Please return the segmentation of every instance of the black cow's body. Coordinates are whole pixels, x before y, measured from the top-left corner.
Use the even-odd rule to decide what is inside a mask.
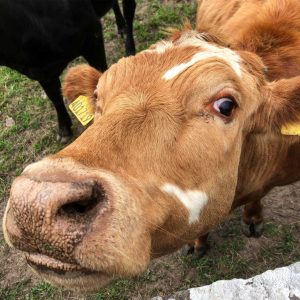
[[[87,60],[89,64],[100,70],[107,69],[101,24],[99,20],[110,8],[118,9],[118,3],[114,0],[0,0],[0,65],[4,65],[16,70],[32,79],[39,81],[48,96],[53,103],[57,111],[59,126],[59,138],[63,141],[67,140],[72,134],[71,129],[71,121],[64,105],[60,90],[59,75],[71,60],[81,55]],[[128,29],[132,28],[132,23],[135,7],[135,0],[123,0],[125,18],[128,23]],[[133,11],[131,22],[125,14],[129,2],[129,10]],[[134,53],[134,44],[126,48],[128,54]],[[125,21],[121,19],[116,23],[124,26]]]

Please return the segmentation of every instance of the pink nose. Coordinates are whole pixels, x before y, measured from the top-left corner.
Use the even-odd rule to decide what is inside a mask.
[[[107,195],[101,183],[92,178],[85,178],[84,181],[70,181],[67,176],[60,176],[60,182],[46,181],[40,181],[31,178],[24,175],[15,180],[11,192],[5,225],[8,237],[10,241],[13,245],[21,250],[32,253],[41,253],[70,263],[74,262],[73,253],[76,246],[82,239],[91,226],[96,216],[99,216],[106,206],[107,202]]]

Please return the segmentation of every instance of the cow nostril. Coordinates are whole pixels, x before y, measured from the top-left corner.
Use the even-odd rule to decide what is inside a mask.
[[[66,216],[70,218],[75,216],[78,217],[88,215],[93,211],[95,211],[95,208],[99,206],[100,203],[104,202],[106,198],[106,194],[104,190],[98,185],[93,185],[93,186],[88,194],[90,194],[81,198],[65,204],[60,207],[57,214],[59,216]]]
[[[98,199],[92,197],[88,199],[85,199],[75,202],[67,204],[61,207],[61,210],[68,214],[78,213],[83,214],[91,210],[99,203]]]

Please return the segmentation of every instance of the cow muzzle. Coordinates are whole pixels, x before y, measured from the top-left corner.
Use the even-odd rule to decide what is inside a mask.
[[[71,289],[90,290],[95,288],[94,281],[97,287],[107,284],[111,279],[98,265],[93,269],[93,264],[84,260],[82,248],[77,254],[77,248],[90,233],[101,228],[108,227],[109,221],[113,207],[114,190],[116,189],[116,181],[109,180],[109,175],[99,172],[95,174],[86,170],[66,171],[64,167],[60,168],[45,168],[42,163],[36,167],[30,168],[14,181],[5,214],[3,225],[6,240],[8,244],[22,251],[25,255],[27,261],[31,267],[46,279],[57,285],[62,285]]]

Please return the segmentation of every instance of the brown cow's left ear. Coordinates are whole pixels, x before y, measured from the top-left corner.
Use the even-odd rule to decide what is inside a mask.
[[[72,102],[81,95],[88,97],[90,100],[94,100],[94,93],[96,89],[101,74],[97,69],[93,68],[86,64],[82,64],[75,67],[70,68],[65,75],[62,90],[63,95],[68,103]]]
[[[272,129],[281,131],[282,127],[287,125],[291,123],[300,123],[300,76],[299,76],[288,79],[284,79],[274,82],[268,84],[267,89],[267,103],[264,103],[261,112],[263,113],[265,121],[272,126]]]

